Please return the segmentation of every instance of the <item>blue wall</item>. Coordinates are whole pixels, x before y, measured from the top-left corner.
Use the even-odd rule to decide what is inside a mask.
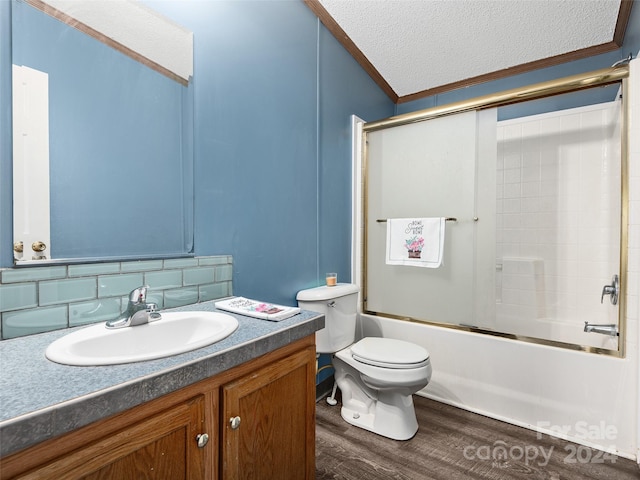
[[[260,1],[181,2],[177,7],[169,2],[146,2],[194,32],[195,46],[195,250],[198,255],[232,254],[234,258],[234,294],[294,305],[296,291],[323,283],[325,271],[337,271],[341,281],[350,281],[351,215],[350,209],[351,161],[350,115],[355,114],[370,121],[393,114],[393,104],[355,61],[326,30],[302,1]]]
[[[388,108],[388,101],[377,88],[373,88],[371,79],[367,75],[329,32],[321,25],[320,32],[320,79],[319,106],[320,144],[319,148],[320,170],[319,174],[320,194],[319,223],[320,227],[319,270],[319,281],[323,284],[325,272],[337,272],[339,282],[353,281],[350,277],[351,255],[351,208],[352,196],[351,152],[352,146],[351,115],[356,115],[366,121],[372,121],[390,116],[392,112]]]
[[[370,120],[387,117],[393,113],[393,104],[360,67],[322,26],[310,10],[300,1],[191,1],[171,2],[150,0],[146,3],[194,32],[195,50],[194,97],[195,251],[197,255],[231,254],[234,258],[234,293],[293,305],[297,290],[320,284],[326,271],[337,271],[342,281],[350,281],[350,190],[351,178],[350,151],[350,114]],[[1,223],[5,237],[0,251],[2,267],[10,265],[10,208],[3,198]],[[0,167],[10,172],[10,152],[3,141]],[[2,185],[11,185],[3,170]],[[6,54],[2,59],[3,67],[11,64]],[[10,38],[3,29],[1,42]]]
[[[12,241],[12,177],[11,160],[12,156],[11,97],[11,85],[12,81],[11,60],[11,13],[10,2],[0,1],[0,267],[11,265],[14,256],[11,249]]]
[[[350,114],[371,120],[558,77],[605,67],[632,52],[638,54],[640,22],[638,5],[634,7],[624,47],[620,51],[476,86],[405,104],[395,106],[319,22],[302,1],[283,0],[227,1],[184,0],[179,2],[149,0],[145,2],[194,32],[195,48],[194,100],[195,248],[196,255],[231,254],[234,258],[234,293],[293,305],[297,290],[320,284],[326,271],[337,271],[341,281],[350,281],[351,216],[350,211],[351,162]],[[10,265],[10,200],[5,193],[10,186],[10,133],[7,101],[9,55],[8,2],[0,2],[0,206],[0,265]]]

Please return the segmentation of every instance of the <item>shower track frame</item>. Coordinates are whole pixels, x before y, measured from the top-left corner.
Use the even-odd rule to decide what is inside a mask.
[[[627,297],[626,290],[628,271],[628,230],[629,208],[628,167],[628,133],[629,117],[627,95],[628,90],[629,64],[626,64],[570,76],[495,93],[391,117],[371,122],[362,123],[361,145],[363,174],[363,197],[362,212],[363,224],[361,282],[362,288],[361,303],[361,311],[366,314],[475,333],[500,337],[530,343],[611,356],[621,358],[625,358]],[[525,336],[470,326],[453,324],[367,310],[367,266],[368,254],[367,250],[368,202],[368,160],[367,137],[368,133],[404,125],[421,122],[449,115],[504,106],[616,83],[622,84],[621,152],[620,285],[618,320],[619,337],[617,350],[603,348]]]

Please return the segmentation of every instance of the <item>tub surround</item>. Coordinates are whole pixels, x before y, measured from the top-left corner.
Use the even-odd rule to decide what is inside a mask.
[[[508,423],[618,455],[625,458],[636,459],[635,423],[637,412],[635,393],[627,385],[637,374],[637,346],[628,343],[626,358],[619,358],[523,342],[487,335],[362,314],[359,320],[363,336],[381,336],[414,342],[428,349],[433,363],[433,376],[429,385],[418,394],[431,399]]]
[[[157,360],[102,367],[76,367],[57,364],[45,359],[44,351],[51,342],[69,333],[68,329],[13,339],[0,342],[0,415],[0,456],[4,456],[43,441],[71,431],[217,374],[312,334],[324,327],[324,316],[311,311],[303,311],[299,314],[277,323],[236,315],[240,326],[232,335],[213,345],[182,354]],[[171,311],[217,311],[212,301],[176,308]]]

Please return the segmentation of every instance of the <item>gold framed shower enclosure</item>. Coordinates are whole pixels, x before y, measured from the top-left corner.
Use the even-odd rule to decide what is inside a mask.
[[[363,199],[362,210],[363,231],[362,240],[362,253],[363,259],[361,273],[362,297],[362,311],[367,314],[476,333],[485,334],[526,342],[624,358],[626,338],[626,302],[629,200],[628,183],[628,104],[626,97],[629,72],[629,64],[617,66],[544,82],[435,107],[362,124],[361,148],[363,177],[362,178]],[[381,222],[376,218],[369,218],[368,208],[369,200],[369,163],[368,138],[369,133],[394,127],[416,123],[460,113],[484,110],[596,87],[610,85],[620,82],[623,92],[621,110],[621,174],[620,195],[621,199],[620,220],[620,286],[618,316],[618,327],[619,335],[616,350],[525,336],[471,326],[448,323],[380,312],[367,308],[368,284],[367,270],[369,249],[368,228],[370,222]]]

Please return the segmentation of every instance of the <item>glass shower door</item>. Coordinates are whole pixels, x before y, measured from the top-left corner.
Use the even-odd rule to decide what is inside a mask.
[[[481,258],[475,254],[478,220],[476,179],[477,159],[480,151],[487,148],[495,159],[495,111],[488,113],[470,112],[419,123],[368,133],[366,234],[367,264],[365,310],[426,321],[467,325],[473,323],[477,310],[474,304],[477,267],[476,262],[481,261],[489,271],[493,268],[494,240],[488,243],[489,255]],[[386,231],[389,218],[443,217],[454,219],[446,222],[443,261],[439,268],[420,268],[413,266],[386,265],[385,261]],[[483,211],[484,225],[490,238],[495,238],[494,215]],[[489,115],[489,135],[479,135],[481,129],[479,117]],[[495,195],[487,204],[489,209],[495,210]],[[490,179],[495,186],[495,168]]]
[[[524,340],[595,351],[618,352],[620,302],[612,302],[616,289],[624,304],[621,263],[622,207],[622,101],[609,102],[496,121],[502,110],[490,109],[456,114],[430,120],[368,132],[365,192],[365,287],[364,308],[365,312],[415,321],[462,326],[480,331]],[[437,268],[386,264],[386,232],[389,218],[447,217],[455,220],[446,222],[443,263]]]

